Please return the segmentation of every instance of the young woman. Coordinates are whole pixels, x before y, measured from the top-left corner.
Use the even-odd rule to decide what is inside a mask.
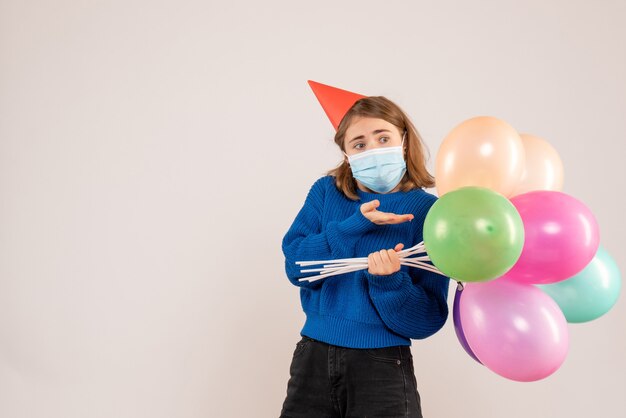
[[[421,406],[410,348],[411,339],[424,339],[441,329],[448,316],[447,298],[449,279],[438,274],[400,264],[397,252],[422,241],[423,222],[436,197],[422,189],[434,185],[433,179],[426,169],[421,139],[413,124],[399,107],[384,96],[362,97],[350,107],[338,124],[335,141],[345,156],[341,164],[313,184],[302,208],[282,241],[287,276],[293,284],[300,287],[300,297],[306,320],[292,358],[286,396],[280,417],[421,417]],[[341,259],[368,256],[368,269],[309,282],[297,280],[310,274],[302,274],[296,261]]]

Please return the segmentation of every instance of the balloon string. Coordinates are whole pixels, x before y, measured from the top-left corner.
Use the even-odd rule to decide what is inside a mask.
[[[367,262],[367,257],[361,257],[357,258],[351,258],[331,260],[304,261],[296,261],[295,263],[301,266],[307,266],[330,263],[334,264],[341,263],[352,263]],[[407,257],[411,255],[418,254],[426,253],[423,241],[416,245],[407,249],[399,251],[398,254],[401,257]]]
[[[309,266],[322,265],[322,268],[301,269],[300,273],[319,273],[315,275],[298,279],[300,281],[307,281],[311,282],[333,276],[361,270],[369,268],[367,256],[366,257],[351,258],[332,260],[300,261],[294,262],[301,267]],[[427,262],[431,261],[426,253],[423,241],[412,247],[398,252],[400,264],[411,267],[421,269],[439,274],[446,277],[448,277],[444,274],[433,265]],[[417,254],[426,254],[415,257],[409,257]]]

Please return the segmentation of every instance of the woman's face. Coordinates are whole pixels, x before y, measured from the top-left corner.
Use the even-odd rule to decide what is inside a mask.
[[[381,147],[400,146],[402,142],[402,136],[398,129],[392,124],[382,119],[366,117],[359,117],[352,121],[346,132],[344,139],[344,145],[345,153],[349,156],[373,149]]]

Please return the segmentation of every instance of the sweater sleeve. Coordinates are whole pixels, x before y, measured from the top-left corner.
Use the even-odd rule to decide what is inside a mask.
[[[366,271],[364,273],[369,285],[369,295],[381,318],[386,325],[395,332],[408,338],[415,339],[422,339],[432,335],[442,328],[448,317],[448,308],[447,299],[450,279],[440,274],[417,268],[403,266],[400,270],[389,275],[373,275]],[[414,239],[416,243],[423,240],[423,223],[430,208],[437,199],[433,196],[427,196],[423,205],[415,205],[419,207],[414,219],[421,219],[420,227],[416,228]]]
[[[353,257],[355,244],[364,233],[373,229],[377,226],[362,215],[358,206],[353,214],[341,221],[331,221],[322,226],[322,215],[327,187],[333,186],[331,177],[322,177],[311,188],[302,207],[282,241],[282,249],[285,256],[285,270],[290,281],[297,286],[312,288],[320,286],[324,279],[312,282],[297,280],[300,278],[309,276],[313,273],[300,273],[300,266],[294,263],[298,261],[321,260],[329,260]]]
[[[432,335],[442,328],[448,316],[447,298],[449,286],[449,278],[432,272],[411,267],[408,273],[402,270],[396,272],[389,275],[373,275],[366,271],[364,273],[369,283],[369,293],[372,301],[383,321],[390,329],[399,334],[412,339],[423,339]]]

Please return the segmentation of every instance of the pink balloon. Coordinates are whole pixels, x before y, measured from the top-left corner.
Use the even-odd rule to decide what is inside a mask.
[[[568,352],[569,338],[566,319],[556,303],[546,294],[535,286],[505,281],[496,280],[487,282],[465,284],[460,305],[460,314],[466,339],[473,352],[486,367],[505,378],[522,382],[528,382],[542,379],[552,374],[562,365]]]
[[[511,201],[518,211],[524,224],[525,239],[523,250],[516,264],[499,280],[513,281],[529,284],[547,284],[565,280],[581,271],[594,258],[599,246],[599,234],[597,221],[591,211],[580,201],[564,193],[556,191],[534,191],[513,197]]]

